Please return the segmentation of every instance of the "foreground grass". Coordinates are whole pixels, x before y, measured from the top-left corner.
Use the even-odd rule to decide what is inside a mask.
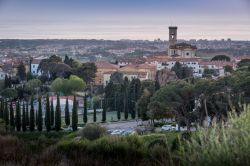
[[[229,120],[226,125],[217,125],[212,128],[208,130],[202,130],[192,137],[190,141],[183,143],[185,150],[183,157],[183,162],[187,165],[206,165],[204,166],[221,165],[233,166],[240,165],[250,165],[250,110],[243,112],[239,117],[235,114],[231,114]]]

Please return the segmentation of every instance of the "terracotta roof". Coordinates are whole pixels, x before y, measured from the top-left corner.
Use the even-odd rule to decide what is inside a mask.
[[[138,70],[141,69],[155,69],[156,71],[156,66],[155,65],[143,64],[130,64],[122,68],[121,69],[121,70],[132,69]]]
[[[95,64],[98,70],[99,69],[117,69],[120,67],[118,65],[112,64],[106,61],[99,61],[95,63]]]
[[[250,56],[238,56],[233,58],[236,60],[241,60],[246,59],[250,59]]]
[[[233,68],[234,64],[233,62],[221,61],[202,61],[198,64],[206,66],[210,65],[214,65],[219,67],[232,66]]]
[[[125,75],[138,75],[139,78],[145,78],[146,77],[148,73],[147,72],[133,71],[117,71]],[[103,74],[112,74],[116,71],[108,71],[110,72],[106,72]]]
[[[202,59],[198,57],[188,58],[184,58],[180,56],[173,57],[169,56],[153,56],[146,59],[147,63],[148,62],[158,61],[159,62],[176,61],[187,62],[193,61],[191,62],[195,61],[199,61]]]
[[[33,59],[31,63],[34,64],[40,64],[41,60],[42,59]]]

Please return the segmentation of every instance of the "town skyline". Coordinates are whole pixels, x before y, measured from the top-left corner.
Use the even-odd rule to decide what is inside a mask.
[[[207,39],[211,40],[215,39],[230,38],[233,40],[250,40],[250,21],[249,2],[246,0],[233,1],[235,0],[203,1],[193,0],[186,2],[179,2],[158,0],[154,1],[147,0],[125,1],[117,1],[111,0],[103,2],[98,0],[91,1],[83,0],[78,0],[74,2],[62,1],[55,0],[51,1],[45,0],[41,2],[28,0],[22,1],[13,0],[9,1],[3,0],[0,3],[0,39],[94,39],[117,40],[123,39],[140,40],[168,39],[168,26],[175,25],[179,28],[178,38],[187,40],[192,39]]]

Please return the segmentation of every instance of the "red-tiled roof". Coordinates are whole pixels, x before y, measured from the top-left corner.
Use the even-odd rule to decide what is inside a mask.
[[[99,61],[95,63],[95,64],[98,70],[99,69],[104,69],[102,68],[109,69],[117,69],[120,67],[118,65],[112,64],[106,61]]]

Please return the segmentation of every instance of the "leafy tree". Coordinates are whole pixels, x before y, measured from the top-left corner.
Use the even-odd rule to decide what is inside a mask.
[[[16,127],[17,131],[20,131],[21,129],[21,113],[19,100],[16,104],[16,119],[15,117],[16,121],[15,119]]]
[[[51,72],[53,78],[59,78],[57,77],[64,78],[68,78],[73,72],[72,68],[68,65],[63,63],[59,63],[61,64],[56,64]]]
[[[30,105],[31,103],[30,114],[30,125],[29,123],[30,127],[30,130],[31,132],[35,130],[35,116],[34,103],[34,99],[32,95],[31,101]]]
[[[29,80],[26,85],[26,86],[30,88],[32,93],[38,92],[39,89],[42,84],[42,82],[38,79],[31,79],[33,80]]]
[[[63,87],[64,81],[62,78],[58,78],[56,79],[52,82],[51,87],[54,92],[62,92],[63,91]]]
[[[14,111],[12,103],[10,103],[10,114],[9,112],[10,116],[10,126],[11,130],[14,130],[15,128],[15,124]]]
[[[3,98],[8,99],[13,99],[17,97],[18,95],[16,90],[11,88],[7,88],[3,90],[3,92],[2,90],[0,94]]]
[[[17,69],[17,75],[21,81],[24,81],[25,80],[27,76],[26,73],[26,69],[24,64],[23,63],[22,61],[18,66]]]
[[[46,75],[48,77],[52,75],[53,75],[53,71],[56,65],[62,62],[62,59],[59,57],[55,55],[53,55],[48,59],[43,59],[40,63],[38,67],[38,70],[40,70],[42,74],[42,75]]]
[[[174,112],[171,111],[167,111],[166,106],[163,106],[165,105],[161,103],[156,101],[152,101],[154,102],[150,102],[150,104],[148,106],[148,112],[146,112],[147,116],[154,122],[155,119],[158,120],[165,118],[173,118],[174,116]]]
[[[85,94],[84,99],[84,106],[83,119],[84,123],[87,123],[87,97]]]
[[[76,91],[80,91],[84,89],[86,87],[86,83],[80,78],[78,76],[72,75],[71,75],[69,79],[64,79],[58,78],[52,82],[52,90],[56,92],[61,92],[65,94],[70,94]]]
[[[231,58],[225,55],[217,55],[210,60],[212,61],[226,61],[230,62],[231,60]]]
[[[25,132],[26,130],[26,124],[27,126],[26,117],[26,113],[25,104],[23,101],[22,110],[22,131]]]
[[[29,126],[30,124],[29,110],[29,106],[28,108],[29,105],[27,100],[26,105],[26,114],[25,112],[26,118],[25,117],[26,121],[26,126]]]
[[[51,126],[54,126],[54,121],[55,117],[54,114],[54,110],[53,99],[51,101],[51,106],[50,104],[51,108],[50,112],[51,110],[50,120]]]
[[[239,68],[244,67],[249,67],[250,65],[250,59],[243,59],[237,64]]]
[[[78,115],[77,106],[76,97],[74,96],[73,106],[72,111],[72,127],[73,131],[76,131],[78,126]]]
[[[4,87],[7,88],[11,88],[12,84],[11,79],[11,77],[7,75],[5,75],[4,83]]]
[[[97,67],[96,67],[95,63],[89,62],[85,63],[84,63],[79,67],[75,69],[76,71],[75,70],[76,75],[83,79],[88,85],[91,81],[92,83],[94,79],[96,75],[95,75],[97,71]]]
[[[70,118],[69,107],[68,98],[66,99],[65,112],[65,122],[68,127],[70,124]]]
[[[232,66],[227,65],[227,66],[224,67],[225,72],[232,73],[233,71],[233,70]]]
[[[175,112],[176,118],[179,127],[181,123],[185,123],[187,126],[188,130],[190,130],[190,126],[191,122],[195,121],[194,117],[195,111],[194,113],[195,104],[194,106],[195,98],[194,87],[192,84],[188,83],[185,81],[179,81],[172,83],[162,88],[155,93],[151,99],[151,103],[152,102],[156,101],[162,103],[168,110],[173,111]]]
[[[47,95],[46,98],[46,105],[45,120],[46,130],[49,131],[51,130],[51,115],[50,106],[49,95]]]
[[[176,62],[174,66],[173,66],[171,70],[174,71],[179,79],[186,79],[184,78],[192,77],[193,75],[192,69],[188,67],[184,66],[183,66],[178,62]]]
[[[56,106],[55,119],[55,130],[58,131],[61,129],[61,112],[60,99],[58,94],[57,96],[57,102]]]

